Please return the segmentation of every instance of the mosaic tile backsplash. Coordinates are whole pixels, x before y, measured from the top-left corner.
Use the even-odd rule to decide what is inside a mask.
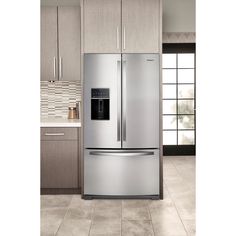
[[[47,81],[41,81],[40,95],[41,116],[43,118],[51,117],[60,118],[67,118],[68,114],[68,107],[71,106],[75,106],[77,101],[81,101],[81,95],[82,91],[81,84],[79,81],[56,81],[52,83]]]

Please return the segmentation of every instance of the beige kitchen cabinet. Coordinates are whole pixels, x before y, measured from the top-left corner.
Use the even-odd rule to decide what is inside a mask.
[[[122,31],[123,35],[122,48],[122,52],[127,53],[155,53],[159,52],[159,44],[160,26],[159,28],[160,22],[160,0],[122,0]]]
[[[80,185],[80,164],[79,162],[80,158],[79,143],[79,128],[63,128],[51,127],[49,128],[41,128],[41,189],[79,189]]]
[[[84,0],[84,52],[87,53],[158,53],[160,50],[159,46],[160,42],[160,0]]]
[[[58,37],[59,47],[59,80],[63,80],[70,81],[80,80],[80,57],[81,53],[80,44],[80,31],[81,33],[80,26],[80,6],[59,6],[58,9],[58,33],[59,39]]]
[[[81,53],[80,44],[80,6],[42,6],[41,9],[41,80],[48,80],[46,81],[55,80],[60,80],[73,81],[80,80],[80,57]]]
[[[84,53],[119,53],[121,50],[121,0],[85,0],[84,3]]]
[[[40,33],[41,38],[40,43],[41,41],[41,68],[40,66],[41,72],[41,80],[47,80],[45,81],[53,80],[57,80],[58,78],[58,68],[57,61],[58,55],[57,34],[57,7],[51,6],[42,6],[41,9],[41,35]]]

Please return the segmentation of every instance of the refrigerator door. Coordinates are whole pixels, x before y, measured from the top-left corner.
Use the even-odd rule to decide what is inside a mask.
[[[121,54],[85,54],[84,59],[84,148],[121,148]]]
[[[142,196],[159,195],[159,149],[131,150],[102,150],[84,149],[84,194],[87,195],[122,196]]]
[[[123,54],[122,57],[122,141],[122,148],[159,148],[159,54]]]

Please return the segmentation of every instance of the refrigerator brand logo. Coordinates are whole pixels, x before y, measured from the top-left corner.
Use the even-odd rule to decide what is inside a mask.
[[[155,61],[155,59],[147,59],[147,61]]]

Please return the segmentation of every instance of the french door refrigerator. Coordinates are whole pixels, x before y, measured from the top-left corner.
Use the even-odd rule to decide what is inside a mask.
[[[160,194],[160,168],[159,143],[159,54],[85,54],[84,59],[84,191],[83,198],[159,198]]]

